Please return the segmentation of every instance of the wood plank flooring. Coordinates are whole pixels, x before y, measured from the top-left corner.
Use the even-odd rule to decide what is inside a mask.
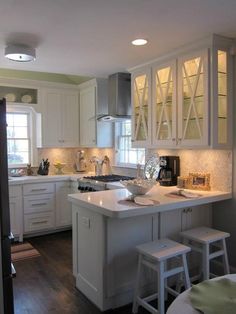
[[[15,314],[45,314],[49,313],[66,314],[98,314],[103,313],[92,304],[86,297],[75,288],[75,280],[72,274],[72,239],[71,232],[67,231],[50,235],[32,238],[27,240],[40,252],[41,256],[34,258],[16,262],[14,264],[18,275],[13,279],[14,291],[14,296]],[[129,305],[118,309],[105,312],[107,314],[131,314],[131,305]],[[139,308],[139,314],[144,314],[148,313],[145,309]]]

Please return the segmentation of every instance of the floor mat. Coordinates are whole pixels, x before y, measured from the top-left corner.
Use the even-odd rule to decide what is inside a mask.
[[[29,243],[24,243],[20,244],[16,244],[11,246],[11,256],[12,262],[14,262],[26,259],[40,256],[40,253]]]

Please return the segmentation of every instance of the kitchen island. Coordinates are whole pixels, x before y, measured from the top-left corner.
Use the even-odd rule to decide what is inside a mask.
[[[186,198],[182,196],[171,194],[178,189],[174,187],[166,187],[154,186],[144,198],[152,199],[155,205],[149,206],[138,205],[131,201],[124,200],[131,194],[125,189],[121,189],[89,193],[74,194],[67,197],[72,204],[73,256],[73,273],[76,279],[76,287],[81,291],[95,304],[103,311],[124,305],[132,301],[134,282],[136,273],[137,257],[135,249],[136,245],[167,236],[177,239],[180,231],[189,228],[202,225],[211,226],[211,203],[232,198],[230,193],[217,191],[205,192],[198,192],[201,196],[194,198]],[[145,273],[144,286],[154,275]],[[150,289],[149,285],[146,285],[145,290]]]

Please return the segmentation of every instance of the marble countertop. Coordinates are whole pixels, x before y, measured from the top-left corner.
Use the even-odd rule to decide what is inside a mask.
[[[187,198],[183,196],[174,195],[170,195],[170,193],[179,190],[175,187],[163,187],[156,184],[144,197],[153,200],[154,204],[149,206],[139,205],[131,201],[124,201],[131,194],[125,188],[96,192],[69,194],[68,198],[74,205],[81,206],[86,209],[95,211],[108,217],[119,218],[124,218],[141,215],[154,213],[200,205],[215,202],[232,198],[232,194],[228,192],[214,191],[192,191],[190,192],[202,195],[196,198]]]

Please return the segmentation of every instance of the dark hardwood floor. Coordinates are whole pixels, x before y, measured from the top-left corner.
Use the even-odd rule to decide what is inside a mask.
[[[75,287],[75,280],[72,274],[72,247],[71,232],[67,231],[50,235],[26,239],[40,252],[41,256],[14,263],[17,273],[17,275],[13,282],[14,288],[14,294],[15,314],[45,314],[49,313],[68,314],[98,314],[102,313],[81,293]],[[107,312],[106,314],[131,314],[131,305]],[[139,314],[149,313],[145,309],[139,308]]]

